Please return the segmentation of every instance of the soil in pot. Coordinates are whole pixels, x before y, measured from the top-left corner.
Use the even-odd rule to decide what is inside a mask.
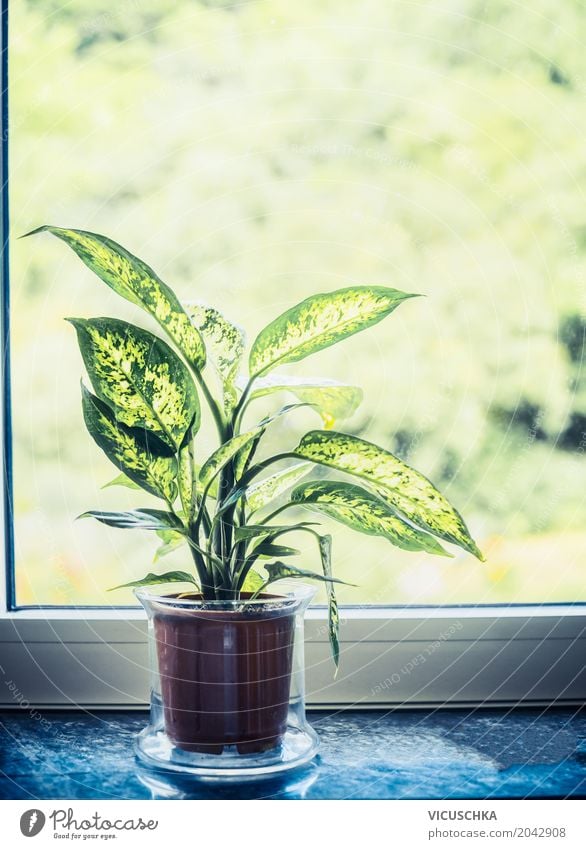
[[[209,609],[161,608],[154,616],[154,623],[166,732],[173,742],[182,749],[220,755],[226,746],[236,746],[240,754],[265,751],[277,745],[286,729],[290,688],[295,622],[294,612],[277,604],[270,607],[257,606],[234,609]],[[279,597],[263,596],[262,600],[273,598],[278,603]]]

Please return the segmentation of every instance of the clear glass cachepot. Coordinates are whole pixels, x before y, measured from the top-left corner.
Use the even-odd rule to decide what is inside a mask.
[[[318,751],[318,736],[306,721],[304,681],[304,614],[315,592],[314,588],[302,585],[278,595],[265,595],[253,601],[205,601],[195,598],[158,595],[143,588],[134,592],[148,614],[151,679],[151,721],[137,739],[136,749],[139,760],[145,765],[207,778],[231,780],[270,775],[297,767],[309,761]]]

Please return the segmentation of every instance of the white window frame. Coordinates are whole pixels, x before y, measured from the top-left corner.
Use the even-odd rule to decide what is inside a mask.
[[[307,614],[306,657],[308,704],[315,707],[407,707],[583,704],[586,700],[586,604],[564,605],[419,607],[350,607],[341,609],[341,669],[336,679],[329,655],[325,609],[313,608]],[[9,609],[7,586],[10,557],[0,561],[0,708],[92,708],[145,707],[150,699],[145,617],[141,610],[69,608]],[[0,231],[3,235],[2,286],[8,286],[6,191],[0,206]],[[4,465],[3,509],[0,524],[0,542],[5,543],[10,515],[10,494]],[[3,125],[1,171],[3,188],[7,180],[6,142],[7,125]],[[2,0],[1,48],[6,38],[6,1]],[[0,434],[4,446],[5,421],[2,403]],[[6,57],[3,49],[2,93],[6,82]],[[1,375],[2,399],[6,383]],[[1,363],[7,363],[6,348]]]

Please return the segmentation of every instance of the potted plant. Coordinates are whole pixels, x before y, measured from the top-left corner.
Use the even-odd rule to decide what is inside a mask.
[[[162,554],[184,544],[191,557],[192,569],[148,575],[130,583],[148,613],[154,641],[153,717],[140,750],[147,761],[206,774],[271,771],[306,761],[316,750],[316,737],[304,721],[301,625],[312,591],[280,589],[279,582],[323,581],[327,587],[329,635],[335,665],[339,662],[339,619],[331,561],[332,537],[312,521],[285,522],[283,515],[292,508],[305,508],[368,534],[381,536],[402,549],[447,555],[440,539],[483,558],[460,515],[428,479],[383,448],[332,428],[336,421],[352,415],[362,399],[361,389],[334,381],[278,374],[279,367],[301,360],[381,321],[413,295],[381,286],[355,286],[315,295],[285,311],[260,332],[250,347],[247,374],[243,375],[245,334],[213,307],[182,303],[149,266],[109,238],[85,231],[44,226],[32,232],[48,231],[66,243],[111,289],[146,311],[169,337],[172,345],[145,329],[115,318],[71,318],[93,393],[82,384],[83,413],[88,432],[121,473],[114,482],[144,490],[162,501],[160,507],[118,512],[89,511],[83,514],[113,527],[153,530],[162,538]],[[263,437],[274,420],[306,405],[321,415],[324,427],[306,433],[299,442],[272,456],[260,455]],[[294,563],[297,551],[284,543],[293,530],[315,539],[320,571]],[[297,400],[254,423],[242,424],[259,397],[286,392]],[[198,435],[202,414],[201,397],[217,428],[218,446],[208,458],[198,457]],[[187,592],[160,594],[145,588],[175,583],[191,586]],[[342,478],[310,478],[315,465],[346,475]]]

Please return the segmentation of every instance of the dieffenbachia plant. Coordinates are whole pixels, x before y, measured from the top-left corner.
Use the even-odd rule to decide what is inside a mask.
[[[204,600],[251,600],[276,580],[294,578],[325,581],[329,602],[329,630],[334,659],[338,662],[338,612],[331,563],[332,537],[309,520],[285,524],[277,517],[294,507],[327,516],[363,533],[380,536],[402,549],[447,556],[440,539],[483,558],[460,515],[428,479],[383,448],[352,435],[332,430],[336,421],[349,417],[362,401],[361,389],[334,381],[278,374],[279,367],[301,360],[381,321],[413,295],[381,286],[353,286],[310,297],[280,315],[259,333],[248,352],[248,374],[244,374],[245,335],[213,307],[183,303],[147,264],[107,237],[84,231],[45,226],[32,232],[48,231],[66,243],[97,276],[120,295],[143,309],[158,323],[173,345],[145,329],[115,318],[71,318],[93,393],[82,384],[83,416],[90,435],[121,473],[111,483],[144,490],[162,501],[161,509],[143,508],[121,512],[90,511],[84,514],[114,527],[155,530],[162,541],[156,560],[184,543],[189,547],[195,570],[152,574],[124,586],[189,582]],[[283,453],[257,459],[261,441],[274,419],[308,405],[322,418],[323,429],[313,430]],[[292,531],[308,534],[316,541],[322,573],[299,568],[290,561],[299,552],[283,543]],[[287,391],[296,401],[244,429],[244,416],[258,398]],[[196,456],[201,418],[201,395],[217,427],[218,447],[203,462]],[[343,479],[307,479],[315,464],[346,475]],[[210,390],[210,371],[215,372],[218,392]]]

